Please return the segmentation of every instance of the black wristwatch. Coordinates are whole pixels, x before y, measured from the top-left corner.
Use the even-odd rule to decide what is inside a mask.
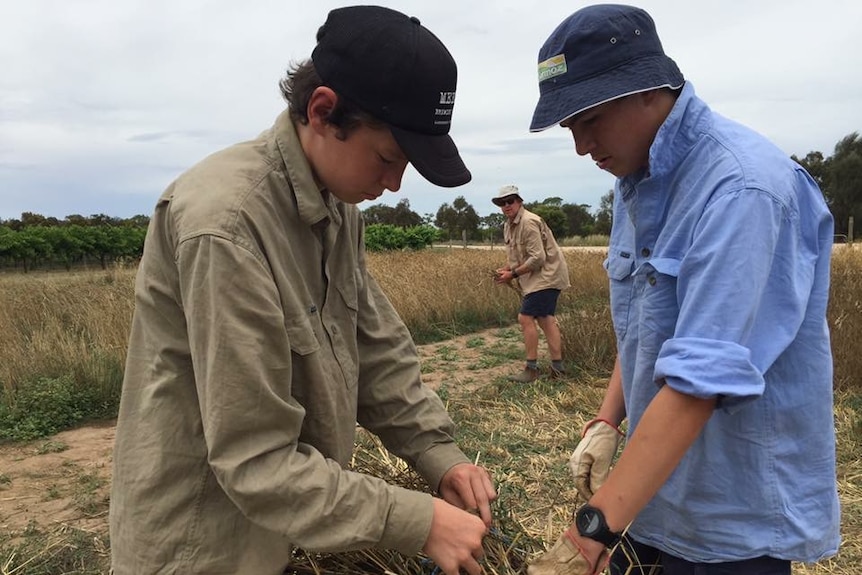
[[[516,272],[516,268],[512,268],[510,271],[512,276],[512,278],[516,278],[520,275]]]
[[[608,548],[613,548],[619,541],[622,535],[611,531],[607,524],[604,516],[601,510],[586,504],[576,511],[574,519],[578,531],[581,536],[589,538],[604,544]]]

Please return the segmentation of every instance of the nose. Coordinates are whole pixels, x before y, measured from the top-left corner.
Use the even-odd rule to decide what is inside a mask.
[[[594,140],[586,129],[581,128],[577,126],[572,126],[571,129],[572,136],[575,144],[576,153],[581,156],[589,154],[595,143]]]
[[[384,187],[386,189],[392,192],[398,192],[401,186],[402,178],[407,166],[407,162],[397,162],[387,167],[382,174],[381,183]]]

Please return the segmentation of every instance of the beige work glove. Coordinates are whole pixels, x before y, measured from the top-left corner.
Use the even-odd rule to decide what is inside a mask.
[[[594,419],[586,424],[582,438],[569,460],[569,466],[575,479],[577,491],[584,501],[589,501],[592,496],[607,479],[612,462],[623,434],[619,429],[606,420],[600,419]]]
[[[597,565],[590,564],[589,560],[584,556],[572,537],[567,530],[558,538],[553,547],[530,564],[527,571],[528,575],[592,575],[600,570]],[[601,558],[607,559],[607,553],[603,553],[597,563],[602,563]]]

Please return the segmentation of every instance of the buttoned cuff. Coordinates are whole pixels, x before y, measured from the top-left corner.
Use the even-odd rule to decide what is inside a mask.
[[[433,515],[433,500],[430,494],[420,492],[390,485],[394,501],[387,519],[379,545],[382,548],[395,550],[407,556],[412,556],[417,554],[422,550],[430,532]]]
[[[457,464],[470,462],[453,441],[448,443],[436,444],[423,453],[416,464],[415,469],[419,475],[423,477],[431,488],[435,491],[439,491],[440,482],[447,471]]]

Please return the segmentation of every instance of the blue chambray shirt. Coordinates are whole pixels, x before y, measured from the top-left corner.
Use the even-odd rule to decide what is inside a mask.
[[[835,553],[839,543],[839,507],[836,484],[830,341],[826,319],[833,225],[820,190],[807,173],[765,138],[712,112],[687,83],[651,147],[648,171],[616,181],[613,228],[606,267],[610,279],[612,314],[617,338],[630,434],[663,383],[680,392],[701,398],[718,397],[718,407],[669,480],[636,519],[629,532],[640,541],[693,562],[736,561],[765,555],[795,561],[813,561]]]

